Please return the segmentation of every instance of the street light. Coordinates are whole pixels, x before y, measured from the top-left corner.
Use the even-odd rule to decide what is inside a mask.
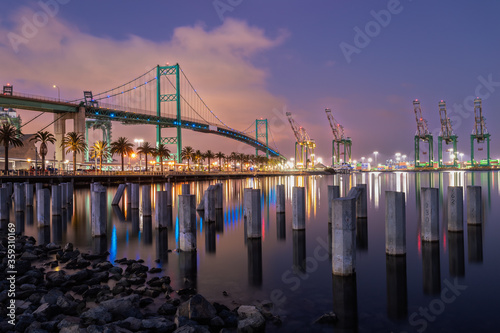
[[[53,88],[57,88],[58,92],[58,101],[60,101],[60,90],[59,86],[55,85],[53,85]]]

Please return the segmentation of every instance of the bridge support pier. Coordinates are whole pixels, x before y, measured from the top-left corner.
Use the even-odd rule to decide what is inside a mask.
[[[85,138],[85,107],[81,106],[83,107],[79,107],[78,112],[74,113],[69,113],[63,116],[61,114],[57,113],[54,114],[54,130],[55,134],[56,142],[61,143],[66,133],[66,120],[73,120],[74,130],[77,134],[83,135]],[[65,159],[65,149],[58,144],[55,145],[56,155],[56,160],[58,163],[58,167],[61,171],[61,166]],[[77,163],[84,163],[84,154],[77,154]]]

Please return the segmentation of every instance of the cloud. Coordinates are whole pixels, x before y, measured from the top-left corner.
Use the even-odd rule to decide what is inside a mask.
[[[264,30],[234,19],[226,19],[222,25],[210,30],[199,24],[176,28],[168,41],[156,42],[132,34],[123,40],[94,36],[82,31],[76,26],[63,20],[59,16],[50,17],[47,23],[39,28],[34,36],[19,44],[17,54],[9,37],[14,33],[22,36],[23,26],[38,12],[25,7],[11,17],[0,22],[0,56],[2,60],[1,79],[14,85],[15,91],[53,97],[57,97],[57,91],[51,87],[55,83],[61,88],[61,99],[74,99],[83,97],[83,90],[102,91],[115,87],[136,77],[158,64],[178,63],[204,100],[219,117],[234,128],[245,129],[256,118],[273,116],[272,110],[286,104],[284,98],[270,93],[266,87],[269,70],[257,67],[251,62],[254,57],[279,46],[286,40],[288,34],[282,31],[274,38],[267,36]],[[219,139],[214,136],[203,135],[200,141],[200,134],[184,131],[184,143],[206,150],[214,142],[221,143],[229,153],[237,144],[227,139]],[[25,127],[24,133],[34,132],[52,121],[54,115],[45,115]],[[135,135],[142,135],[150,142],[154,141],[153,127],[139,126]],[[131,128],[113,122],[113,137],[127,136]],[[21,111],[24,123],[37,114],[27,111]],[[100,134],[96,134],[95,140],[100,139]]]

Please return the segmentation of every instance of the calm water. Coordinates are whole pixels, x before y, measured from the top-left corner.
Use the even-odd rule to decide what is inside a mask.
[[[177,253],[178,235],[177,207],[174,202],[172,228],[157,232],[154,219],[144,217],[136,210],[127,209],[126,197],[119,207],[109,207],[107,241],[98,243],[92,240],[90,226],[90,193],[88,189],[76,189],[73,210],[61,218],[54,218],[50,230],[42,233],[36,226],[36,209],[12,216],[27,235],[60,243],[71,242],[82,251],[105,247],[110,253],[109,261],[121,258],[144,259],[147,265],[164,268],[163,274],[170,275],[174,289],[192,286],[210,300],[224,303],[231,307],[260,300],[272,300],[276,303],[275,310],[283,319],[284,323],[280,331],[304,331],[314,319],[327,312],[334,311],[340,319],[336,327],[314,326],[308,330],[331,332],[355,331],[366,332],[454,332],[497,331],[500,323],[496,305],[500,297],[498,259],[500,248],[498,220],[500,216],[500,174],[496,172],[401,173],[388,174],[370,173],[347,176],[281,177],[224,181],[224,208],[216,223],[204,223],[198,216],[197,227],[198,250],[195,254]],[[368,219],[357,220],[357,275],[353,278],[333,277],[328,247],[331,237],[327,217],[327,185],[340,185],[343,193],[357,183],[366,183],[368,188]],[[445,213],[446,190],[449,185],[473,185],[482,185],[484,223],[482,227],[464,226],[464,233],[447,233]],[[385,256],[385,194],[386,190],[405,191],[407,203],[407,258],[391,258]],[[421,243],[419,235],[419,188],[428,186],[440,188],[440,242],[431,244]],[[262,192],[262,240],[245,240],[242,201],[244,187],[260,188]],[[306,232],[293,231],[291,225],[291,188],[297,185],[306,187]],[[287,210],[285,219],[277,219],[275,211],[275,184],[287,184]],[[191,193],[195,193],[198,203],[209,182],[191,183]],[[112,200],[116,187],[108,188],[108,204]],[[179,184],[174,187],[175,197],[181,191]],[[153,199],[160,186],[154,184]]]

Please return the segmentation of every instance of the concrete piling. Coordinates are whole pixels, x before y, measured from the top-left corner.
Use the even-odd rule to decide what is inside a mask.
[[[14,186],[14,196],[15,210],[16,212],[20,212],[25,210],[25,191],[24,184],[19,183],[15,183]]]
[[[405,193],[403,192],[386,191],[385,197],[386,203],[385,225],[386,247],[386,254],[391,255],[406,255],[406,226]]]
[[[135,183],[131,183],[131,208],[134,209],[139,209],[139,184]]]
[[[467,186],[467,224],[476,225],[482,223],[482,199],[481,186]]]
[[[305,187],[293,187],[292,194],[292,230],[301,230],[305,229]]]
[[[143,185],[142,188],[142,212],[143,216],[151,216],[152,212],[151,197],[151,186],[149,185]]]
[[[189,183],[187,184],[182,184],[181,187],[181,191],[182,195],[185,195],[190,194],[190,185]]]
[[[332,257],[332,270],[334,275],[346,276],[355,274],[356,258],[356,198],[339,198],[333,200],[333,215],[332,232],[333,236]]]
[[[447,238],[448,242],[449,262],[449,272],[452,277],[460,277],[465,276],[465,272],[464,237],[464,232],[449,232]]]
[[[339,198],[340,196],[340,186],[332,185],[328,185],[328,223],[332,223],[333,218],[332,216],[333,208],[332,210],[333,204],[333,200]]]
[[[8,200],[9,196],[8,194],[8,190],[6,187],[2,187],[1,189],[0,187],[0,220],[8,220],[9,218],[9,211]]]
[[[165,190],[167,197],[166,196],[167,206],[172,206],[172,197],[173,199],[172,190],[172,183],[168,182],[170,183],[165,183]]]
[[[61,211],[62,207],[61,206],[62,202],[61,197],[61,186],[57,185],[53,185],[51,186],[52,196],[52,215],[61,215]]]
[[[156,196],[155,208],[155,212],[156,228],[167,228],[169,224],[168,215],[169,209],[168,211],[167,200],[167,192],[165,191],[157,191]]]
[[[359,218],[367,218],[367,188],[366,184],[358,184],[356,187],[359,189],[360,193],[357,199],[356,206],[356,217]]]
[[[37,191],[37,219],[39,227],[48,227],[50,224],[50,193],[49,189],[41,189]]]
[[[34,188],[33,184],[26,183],[25,186],[25,190],[26,206],[33,206],[34,192]]]
[[[43,189],[43,184],[41,183],[36,183],[35,186],[35,191],[36,191],[35,193],[39,190]]]
[[[281,184],[282,185],[276,185],[276,213],[285,213],[286,209],[285,190],[285,185]]]
[[[247,238],[259,238],[262,236],[261,215],[260,189],[245,188],[244,191],[244,219],[246,227],[247,233]]]
[[[218,183],[216,184],[215,185],[215,208],[218,209],[223,209],[223,185],[222,183]]]
[[[121,199],[126,188],[126,184],[120,184],[118,187],[117,192],[116,192],[112,202],[112,205],[118,205]]]
[[[439,241],[439,205],[438,188],[421,188],[421,237],[422,241]]]
[[[98,184],[94,184],[93,189],[91,193],[91,218],[92,236],[94,237],[105,236],[107,232],[107,211],[106,188],[103,186]]]
[[[448,215],[447,213],[448,227],[448,231],[458,232],[463,231],[463,187],[459,186],[449,186],[447,196],[447,207]]]
[[[216,220],[216,203],[217,189],[216,185],[210,185],[206,191],[206,194],[204,198],[204,222],[215,222]]]
[[[179,235],[180,241],[179,239],[180,251],[196,251],[196,209],[195,195],[186,194],[188,195],[179,195]]]
[[[131,204],[132,197],[131,194],[132,191],[131,186],[132,183],[126,183],[126,198],[128,206],[130,204]]]

